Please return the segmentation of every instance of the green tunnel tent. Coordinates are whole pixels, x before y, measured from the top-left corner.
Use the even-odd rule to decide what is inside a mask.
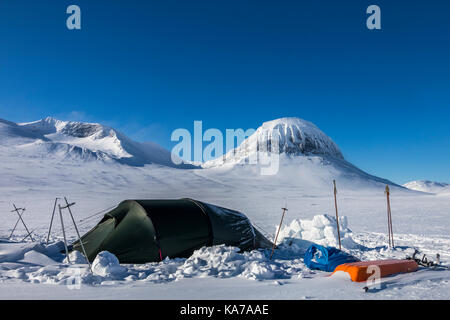
[[[126,200],[122,202],[113,210],[105,214],[104,218],[91,230],[81,238],[89,260],[93,261],[98,253],[102,251],[108,251],[116,255],[121,263],[136,263],[157,262],[162,260],[166,257],[189,257],[193,251],[202,247],[222,244],[239,247],[242,251],[260,248],[270,248],[273,244],[257,230],[253,226],[247,217],[242,213],[203,202],[190,199],[180,199],[178,200]],[[73,249],[82,252],[80,242],[76,241],[73,245]]]

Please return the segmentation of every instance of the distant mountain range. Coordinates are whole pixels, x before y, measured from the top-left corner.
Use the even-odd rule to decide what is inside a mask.
[[[184,168],[195,168],[189,164],[175,165],[171,159],[171,153],[157,144],[149,142],[142,143],[134,141],[112,128],[99,124],[56,120],[50,116],[42,120],[26,123],[15,123],[0,119],[0,145],[7,146],[18,149],[25,155],[57,157],[64,159],[72,159],[92,161],[99,160],[107,162],[114,161],[133,166],[142,166],[146,164],[158,164],[171,167]]]
[[[283,118],[263,123],[257,130],[240,145],[222,157],[202,163],[200,168],[188,163],[174,164],[171,159],[171,153],[157,144],[149,142],[142,143],[134,141],[113,128],[99,124],[59,120],[51,117],[28,123],[16,123],[0,119],[0,146],[5,150],[12,150],[24,157],[37,158],[48,158],[77,161],[92,161],[108,163],[114,162],[134,167],[152,164],[183,169],[203,169],[222,167],[243,167],[252,155],[270,152],[277,152],[280,156],[280,161],[281,172],[302,172],[300,179],[305,179],[304,183],[314,184],[318,181],[326,181],[337,178],[347,181],[347,184],[384,184],[397,185],[391,181],[371,175],[359,169],[347,161],[337,145],[313,123],[297,118]]]
[[[450,195],[450,184],[446,183],[429,181],[430,180],[416,180],[404,184],[403,186],[409,189],[423,192],[441,194],[445,193],[449,193]]]

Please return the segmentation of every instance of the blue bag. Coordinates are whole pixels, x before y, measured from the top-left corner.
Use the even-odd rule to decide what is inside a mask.
[[[304,262],[307,267],[311,269],[316,269],[324,271],[330,272],[334,271],[337,266],[341,264],[359,261],[357,258],[338,249],[333,247],[326,247],[315,244],[312,244],[307,250],[304,256]]]

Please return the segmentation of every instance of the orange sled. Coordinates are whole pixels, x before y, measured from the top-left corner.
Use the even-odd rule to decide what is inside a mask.
[[[404,273],[416,271],[418,269],[418,265],[415,261],[411,260],[378,260],[376,261],[369,261],[349,263],[342,264],[336,267],[333,273],[338,271],[342,271],[346,272],[351,276],[351,280],[356,282],[360,282],[365,281],[374,274],[377,266],[380,270],[380,274],[381,278],[395,274],[400,273]],[[370,267],[375,265],[376,267]]]

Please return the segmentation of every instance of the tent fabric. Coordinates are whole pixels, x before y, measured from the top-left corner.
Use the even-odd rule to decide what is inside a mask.
[[[332,247],[327,247],[321,246],[317,244],[312,244],[307,250],[304,255],[304,262],[307,267],[311,269],[316,269],[324,271],[330,272],[334,271],[337,266],[346,263],[360,261],[356,258],[336,248]]]
[[[202,247],[223,244],[238,247],[242,250],[250,250],[258,248],[270,248],[273,244],[256,230],[246,216],[240,212],[220,207],[191,199],[180,199],[178,200],[126,200],[122,202],[114,209],[106,214],[98,224],[81,238],[89,260],[93,261],[99,252],[108,251],[116,255],[121,263],[141,263],[162,261],[165,257],[189,257],[193,251]],[[80,242],[76,241],[73,245],[73,250],[83,251]]]

